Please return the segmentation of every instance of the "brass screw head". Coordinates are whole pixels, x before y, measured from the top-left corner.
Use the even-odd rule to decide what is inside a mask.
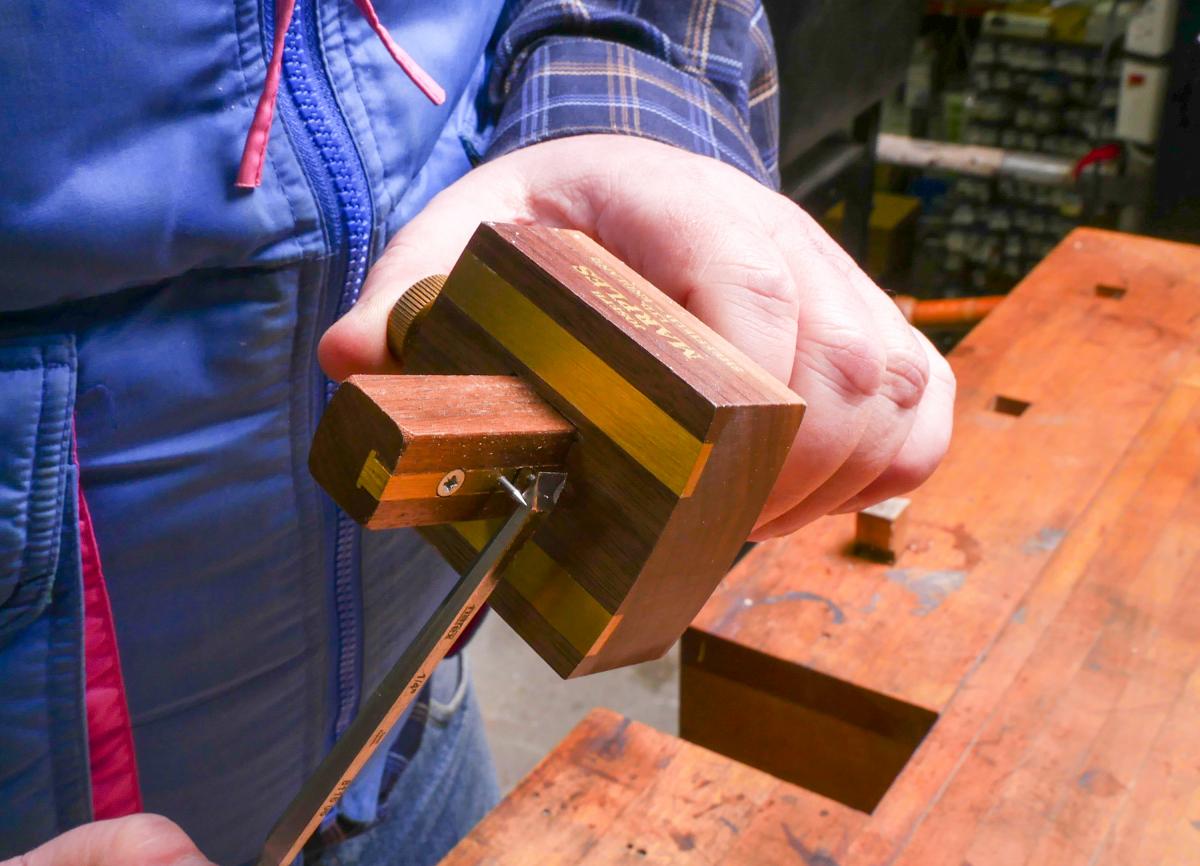
[[[445,474],[437,486],[436,492],[439,497],[447,497],[452,495],[460,489],[465,479],[465,475],[464,471],[460,469],[455,469]]]

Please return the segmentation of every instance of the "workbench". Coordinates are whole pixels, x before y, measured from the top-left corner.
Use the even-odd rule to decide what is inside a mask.
[[[759,546],[728,576],[683,639],[680,740],[600,709],[592,713],[444,860],[444,864],[796,863],[808,866],[1058,864],[1200,864],[1200,248],[1093,230],[1071,234],[950,356],[959,384],[954,441],[942,468],[911,499],[893,563],[871,562],[854,554],[854,515],[829,517],[791,537]]]

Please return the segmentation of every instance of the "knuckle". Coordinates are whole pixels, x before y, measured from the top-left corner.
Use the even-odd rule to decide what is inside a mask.
[[[790,271],[778,256],[764,254],[760,256],[748,256],[743,261],[741,271],[741,281],[744,288],[753,296],[760,299],[773,307],[781,307],[790,312],[798,308],[798,295]]]
[[[888,351],[884,377],[881,393],[900,409],[912,409],[919,404],[930,382],[931,374],[929,359],[914,341],[910,341],[913,345]]]
[[[880,345],[861,330],[851,329],[840,329],[812,348],[811,354],[818,356],[810,359],[810,364],[823,376],[833,389],[850,403],[858,403],[876,396],[882,388],[887,367],[887,357]]]

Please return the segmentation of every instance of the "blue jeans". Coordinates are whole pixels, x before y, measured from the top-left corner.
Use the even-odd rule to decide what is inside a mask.
[[[418,750],[381,807],[379,821],[365,832],[344,841],[304,866],[434,866],[499,801],[499,791],[491,756],[484,733],[482,717],[471,684],[465,657],[461,654],[439,666],[432,680],[429,720]]]

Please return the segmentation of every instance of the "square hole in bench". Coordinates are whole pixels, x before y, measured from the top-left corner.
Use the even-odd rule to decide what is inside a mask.
[[[996,395],[991,402],[989,408],[996,412],[1017,417],[1021,416],[1032,404],[1028,401],[1023,400],[1002,395]]]
[[[1124,297],[1127,291],[1127,288],[1106,284],[1096,284],[1095,289],[1096,295],[1100,297],[1118,300]]]

